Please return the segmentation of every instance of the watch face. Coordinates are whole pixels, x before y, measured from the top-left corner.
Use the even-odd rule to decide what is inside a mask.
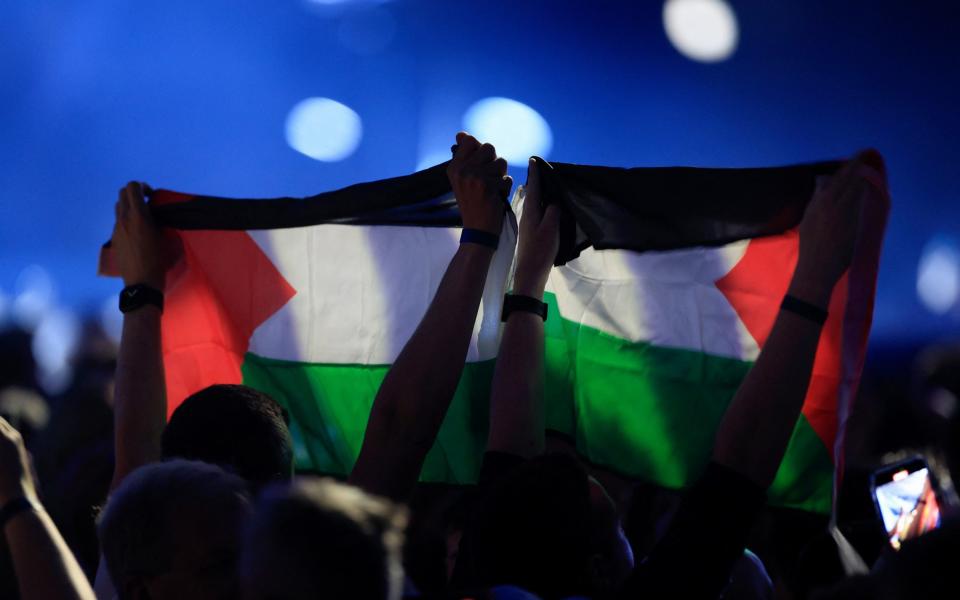
[[[147,304],[151,304],[156,306],[162,310],[163,302],[163,297],[161,293],[143,285],[135,285],[126,288],[121,292],[120,299],[120,310],[125,313]]]

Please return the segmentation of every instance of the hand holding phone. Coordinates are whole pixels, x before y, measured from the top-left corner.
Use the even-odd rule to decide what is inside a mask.
[[[917,537],[940,526],[941,522],[941,514],[936,482],[929,467],[923,458],[917,457],[882,468],[873,474],[871,484],[874,500],[888,539],[892,547],[898,551],[904,541]]]

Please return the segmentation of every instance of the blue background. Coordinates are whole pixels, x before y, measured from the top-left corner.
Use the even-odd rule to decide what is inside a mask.
[[[185,191],[249,197],[310,194],[358,182],[412,172],[422,156],[448,148],[468,106],[487,96],[506,96],[534,107],[552,127],[553,147],[548,157],[560,161],[627,166],[760,166],[841,157],[868,146],[879,148],[887,158],[894,203],[880,274],[873,341],[915,343],[960,333],[957,309],[941,316],[926,310],[916,297],[917,268],[924,245],[936,238],[955,245],[960,222],[956,177],[960,134],[958,68],[958,10],[946,2],[731,1],[740,23],[740,45],[730,61],[700,64],[679,55],[663,33],[661,2],[547,2],[357,1],[321,7],[302,0],[232,1],[7,0],[0,8],[0,191],[0,291],[9,301],[17,292],[19,274],[31,264],[47,268],[58,290],[57,303],[93,314],[119,290],[119,282],[95,277],[97,249],[110,235],[117,189],[130,178]],[[290,107],[310,96],[330,97],[351,106],[363,120],[364,136],[355,154],[340,163],[319,163],[290,149],[283,134]]]

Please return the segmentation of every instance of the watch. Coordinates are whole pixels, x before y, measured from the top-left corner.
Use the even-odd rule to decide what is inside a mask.
[[[501,321],[506,322],[510,314],[515,311],[528,312],[535,314],[541,317],[544,322],[547,318],[547,304],[530,296],[521,295],[507,294],[504,299]]]
[[[164,303],[164,294],[160,291],[152,287],[145,284],[134,284],[123,289],[120,294],[119,303],[119,308],[122,313],[127,313],[147,305],[153,305],[163,311]]]

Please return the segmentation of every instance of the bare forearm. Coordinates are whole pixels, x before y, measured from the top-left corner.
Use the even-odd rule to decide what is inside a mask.
[[[781,310],[761,354],[741,385],[723,419],[714,445],[714,460],[739,472],[766,489],[772,483],[786,450],[806,396],[821,331],[819,324],[791,312]],[[828,305],[832,286],[819,283],[805,283],[812,280],[801,275],[794,278],[789,294],[815,305],[824,307]]]
[[[493,251],[473,244],[462,245],[449,265],[436,294],[423,319],[385,379],[380,391],[384,395],[417,393],[420,397],[419,402],[407,402],[403,404],[425,416],[441,417],[458,384],[471,338]]]
[[[73,599],[94,600],[94,593],[76,560],[47,514],[42,508],[18,514],[5,526],[5,533],[17,576],[21,596],[24,600],[39,599],[47,600],[62,599]]]
[[[514,312],[509,317],[501,342],[492,385],[490,427],[487,450],[508,453],[531,458],[542,453],[544,446],[544,324],[540,316],[527,312]],[[542,299],[542,291],[538,294],[516,290],[514,291]]]
[[[493,253],[491,249],[472,244],[463,244],[452,260],[425,316],[388,373],[375,399],[361,451],[351,476],[351,482],[371,492],[402,500],[416,482],[423,462],[438,432],[460,379]]]
[[[160,459],[161,436],[166,420],[166,395],[161,344],[160,320],[162,312],[154,306],[144,306],[125,315],[117,368],[114,404],[116,464],[111,489],[116,488],[126,475],[140,466]]]

